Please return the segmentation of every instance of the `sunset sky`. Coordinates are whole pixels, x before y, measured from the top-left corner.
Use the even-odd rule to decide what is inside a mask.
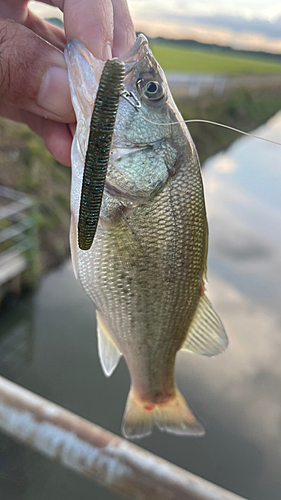
[[[218,0],[197,0],[196,2],[187,0],[128,0],[129,7],[134,21],[136,30],[143,31],[149,36],[161,36],[173,38],[190,38],[205,42],[230,45],[236,48],[246,48],[254,50],[262,50],[281,53],[281,0],[229,0],[225,2]],[[56,15],[60,16],[57,9],[32,1],[30,6],[34,12],[44,17]]]

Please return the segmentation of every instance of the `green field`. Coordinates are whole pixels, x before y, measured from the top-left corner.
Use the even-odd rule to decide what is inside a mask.
[[[151,47],[156,58],[165,71],[170,70],[170,71],[191,72],[200,73],[204,72],[208,73],[231,74],[272,74],[281,73],[281,60],[276,62],[260,57],[253,57],[221,53],[202,49],[193,49],[175,46],[168,44],[152,43]]]

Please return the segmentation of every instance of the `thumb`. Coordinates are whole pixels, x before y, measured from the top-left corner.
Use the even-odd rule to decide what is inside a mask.
[[[71,102],[66,65],[63,53],[25,27],[12,21],[0,19],[0,101],[34,113],[50,119],[67,123],[75,121]]]

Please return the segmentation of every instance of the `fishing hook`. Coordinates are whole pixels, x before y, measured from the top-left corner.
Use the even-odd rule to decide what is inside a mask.
[[[120,92],[120,97],[122,97],[137,110],[138,112],[141,107],[141,103],[133,92],[131,90],[130,92],[125,89]]]

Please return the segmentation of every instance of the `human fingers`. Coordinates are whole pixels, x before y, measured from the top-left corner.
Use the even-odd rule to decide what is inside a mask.
[[[64,31],[60,27],[55,26],[48,22],[41,19],[34,14],[28,10],[27,16],[24,23],[24,27],[25,26],[45,40],[52,44],[54,46],[63,51],[65,47],[66,43],[66,39]]]
[[[24,110],[21,114],[21,120],[31,128],[38,135],[42,137],[47,148],[57,161],[67,166],[71,166],[71,153],[72,135],[67,124],[57,122],[50,120],[44,118]]]
[[[28,1],[26,0],[1,0],[0,3],[0,17],[4,19],[11,19],[17,22],[22,23],[23,23],[27,13],[27,5]]]
[[[67,124],[47,120],[44,128],[43,135],[45,145],[49,151],[55,158],[59,162],[67,166],[71,166],[71,149],[73,136],[70,129],[70,126]]]
[[[28,0],[0,0],[0,18],[12,20],[16,22],[24,25],[49,42],[58,48],[64,50],[66,39],[63,30],[39,18],[28,9]]]
[[[92,53],[96,57],[103,60],[106,60],[112,57],[113,33],[113,8],[111,0],[53,0],[53,4],[61,9],[64,13],[64,22],[66,37],[68,41],[75,38],[81,40]]]
[[[75,132],[75,124],[65,124],[46,119],[28,111],[0,102],[0,114],[2,117],[10,119],[14,121],[27,124],[35,133],[43,138],[47,148],[57,161],[67,166],[71,166],[71,151],[72,139]]]
[[[116,57],[120,56],[126,52],[131,48],[135,41],[135,31],[126,0],[111,0],[113,7],[114,30],[113,49],[113,56]]]
[[[23,26],[11,21],[0,19],[0,51],[1,55],[0,74],[0,100],[5,103],[10,104],[53,120],[67,123],[75,120],[70,98],[67,71],[63,53]]]
[[[43,138],[46,147],[55,159],[60,163],[67,166],[71,166],[71,155],[72,135],[70,130],[68,124],[56,122],[25,111],[22,114],[22,119],[35,133]]]

